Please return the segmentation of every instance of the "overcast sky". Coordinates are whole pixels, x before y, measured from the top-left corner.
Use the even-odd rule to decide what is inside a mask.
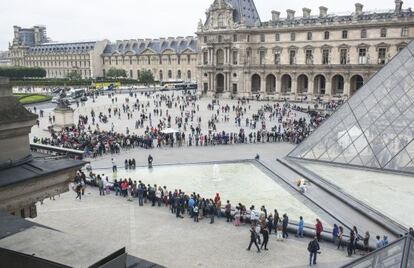
[[[212,0],[90,0],[13,0],[2,4],[0,10],[0,50],[6,50],[13,37],[12,25],[18,25],[24,27],[30,27],[34,25],[46,25],[49,38],[55,41],[100,40],[107,38],[111,40],[145,38],[153,38],[175,36],[184,36],[193,35],[196,30],[199,18],[205,20],[205,11],[214,1]],[[282,17],[286,17],[286,9],[296,10],[299,17],[302,13],[302,7],[311,8],[313,14],[318,14],[318,7],[322,5],[328,7],[328,12],[354,11],[354,3],[349,1],[315,0],[311,1],[299,0],[282,1],[278,0],[254,0],[262,21],[268,21],[271,17],[270,10],[277,10],[282,12]],[[394,9],[394,0],[361,0],[365,10]],[[405,8],[414,6],[414,0],[408,0],[403,4]]]

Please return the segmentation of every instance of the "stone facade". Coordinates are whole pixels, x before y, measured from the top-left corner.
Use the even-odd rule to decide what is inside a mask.
[[[199,40],[198,81],[199,89],[208,94],[248,96],[257,95],[289,99],[325,97],[330,98],[339,98],[348,97],[359,88],[378,70],[403,48],[407,45],[414,35],[414,19],[411,9],[402,9],[402,2],[397,0],[394,9],[376,13],[363,11],[363,5],[356,3],[354,13],[343,15],[327,14],[327,8],[321,7],[318,15],[314,16],[309,8],[304,8],[302,17],[295,17],[295,10],[287,10],[287,17],[282,19],[279,12],[272,10],[272,21],[261,22],[253,1],[216,0],[206,12],[207,16],[205,23],[199,22],[197,35]]]
[[[326,7],[320,7],[318,15],[312,15],[311,10],[307,8],[302,8],[303,16],[297,17],[295,10],[287,10],[286,18],[281,18],[279,11],[272,11],[272,20],[265,22],[261,21],[253,0],[248,1],[232,0],[215,0],[206,13],[206,21],[198,23],[197,38],[189,37],[125,40],[111,43],[107,40],[91,42],[67,43],[51,43],[46,36],[46,29],[41,27],[32,31],[15,26],[15,37],[10,48],[11,61],[13,65],[45,67],[49,78],[64,78],[71,70],[79,71],[84,78],[104,77],[110,68],[124,69],[129,78],[138,79],[141,69],[151,70],[157,81],[196,81],[201,92],[211,95],[260,96],[283,99],[324,98],[347,98],[359,88],[378,70],[411,41],[414,36],[414,16],[411,9],[402,9],[402,1],[396,0],[394,8],[389,10],[372,12],[364,11],[362,4],[356,3],[354,12],[340,15],[330,14]]]

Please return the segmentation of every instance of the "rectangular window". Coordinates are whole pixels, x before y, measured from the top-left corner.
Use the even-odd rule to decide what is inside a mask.
[[[204,43],[207,43],[208,39],[207,40],[207,36],[204,36]]]
[[[325,31],[324,34],[324,40],[329,40],[330,38],[330,32],[329,31]]]
[[[346,49],[341,49],[340,52],[340,64],[344,65],[347,64],[348,60],[347,61],[348,54],[348,50]]]
[[[250,35],[247,35],[247,42],[250,42]]]
[[[367,38],[367,30],[366,29],[362,29],[361,32],[361,37],[362,39]]]
[[[280,55],[280,51],[276,51],[275,54],[274,60],[274,64],[279,65],[280,63],[280,59],[281,59]]]
[[[343,31],[342,32],[342,39],[347,39],[348,37],[348,32],[349,31],[345,30]]]
[[[238,63],[238,52],[237,51],[233,51],[233,56],[232,54],[233,58],[233,65],[237,65]]]
[[[291,50],[289,53],[289,64],[292,65],[296,63],[296,52],[295,50]]]
[[[204,65],[208,65],[208,53],[206,50],[203,54],[203,63]]]
[[[358,59],[358,63],[361,64],[367,64],[367,49],[365,48],[360,48],[359,51],[358,55],[359,55]]]
[[[235,83],[233,83],[232,88],[232,89],[233,92],[231,93],[236,94],[237,94],[237,84]]]
[[[401,36],[404,37],[408,36],[408,27],[403,27],[401,30]]]
[[[306,57],[306,64],[311,65],[309,64],[313,64],[313,51],[309,49],[308,50],[307,49],[305,53]]]
[[[177,61],[179,65],[181,64],[181,60],[180,56],[177,56]]]
[[[233,37],[233,42],[237,42],[238,38],[237,39],[237,34],[234,34]]]
[[[323,65],[329,64],[329,49],[324,49],[322,52],[322,64],[325,64]]]
[[[378,64],[385,64],[386,62],[386,53],[387,49],[385,48],[379,48],[378,51]]]
[[[265,63],[265,51],[264,50],[260,50],[259,54],[260,56],[260,65],[266,64]]]
[[[386,28],[382,28],[380,32],[380,37],[385,38],[383,37],[387,37],[387,29]]]
[[[260,42],[263,42],[261,43],[265,42],[265,36],[266,35],[262,34],[260,36]]]
[[[308,32],[307,35],[307,40],[312,40],[312,32]]]
[[[278,41],[276,42],[280,41],[280,35],[281,34],[277,33],[275,35],[275,41]]]
[[[296,37],[295,33],[293,31],[290,35],[290,39],[291,41],[295,41]]]

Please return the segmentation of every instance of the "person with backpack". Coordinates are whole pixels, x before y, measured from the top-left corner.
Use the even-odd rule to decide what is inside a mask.
[[[317,258],[317,254],[319,254],[320,247],[316,235],[313,240],[309,242],[308,247],[308,252],[310,253],[309,262],[309,266],[312,266],[312,262],[315,266],[317,264],[316,262]]]

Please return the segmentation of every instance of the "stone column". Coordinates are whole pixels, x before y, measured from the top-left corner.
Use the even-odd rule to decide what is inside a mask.
[[[280,96],[281,92],[281,75],[279,74],[277,74],[275,75],[276,79],[276,84],[275,93]]]
[[[330,100],[332,97],[332,84],[331,77],[332,79],[331,75],[326,75],[325,88],[325,97],[326,95],[325,99]]]
[[[292,80],[291,95],[293,95],[296,100],[297,92],[297,76],[296,74],[291,76]]]
[[[266,77],[264,73],[262,73],[261,76],[261,84],[260,93],[262,96],[266,94]]]
[[[345,75],[344,78],[344,86],[343,95],[347,95],[346,96],[348,99],[350,95],[350,77],[349,75]]]
[[[309,77],[308,84],[308,88],[307,95],[309,100],[311,100],[314,95],[313,93],[314,87],[314,79],[313,75],[310,75]]]

